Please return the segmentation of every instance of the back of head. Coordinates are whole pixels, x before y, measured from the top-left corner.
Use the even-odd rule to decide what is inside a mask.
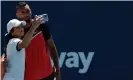
[[[19,2],[16,4],[16,8],[21,8],[27,5],[27,3],[25,2]]]

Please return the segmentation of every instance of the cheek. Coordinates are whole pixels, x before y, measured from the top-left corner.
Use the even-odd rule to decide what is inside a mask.
[[[21,33],[23,29],[19,28],[21,29],[17,29],[16,32],[16,33],[20,34]]]
[[[13,34],[15,35],[19,35],[19,31],[18,30],[14,30]]]
[[[21,32],[25,30],[22,28],[15,28],[13,33],[17,35],[19,35],[23,33]]]
[[[21,33],[19,32],[21,31],[17,30],[16,33],[18,35]]]
[[[21,31],[24,31],[24,28],[21,28]]]
[[[25,14],[21,14],[20,13],[19,18],[25,18],[26,15]]]
[[[27,14],[21,13],[17,13],[17,17],[20,18],[24,18],[28,15]]]
[[[22,28],[20,32],[22,33],[20,34],[24,34],[24,29]]]

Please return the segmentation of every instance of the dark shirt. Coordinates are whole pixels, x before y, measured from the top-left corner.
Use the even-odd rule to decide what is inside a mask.
[[[45,41],[47,42],[47,41],[51,36],[50,30],[49,29],[47,25],[48,24],[42,24],[36,29],[38,30],[36,30],[34,35],[35,35],[39,32],[42,31],[44,38]],[[28,29],[25,29],[25,35],[29,30],[31,28],[26,28]]]

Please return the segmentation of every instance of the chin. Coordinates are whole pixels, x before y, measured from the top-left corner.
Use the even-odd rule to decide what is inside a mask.
[[[19,20],[23,20],[27,22],[30,21],[31,18],[19,18]]]
[[[23,34],[22,32],[21,37],[24,36],[24,32]]]
[[[30,21],[31,18],[25,18],[26,23],[27,22]]]

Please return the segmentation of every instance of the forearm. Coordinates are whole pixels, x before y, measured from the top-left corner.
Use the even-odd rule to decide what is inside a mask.
[[[54,63],[54,67],[58,68],[59,70],[59,66],[58,53],[55,45],[52,45],[54,46],[50,49],[51,57],[52,58]]]
[[[35,30],[37,29],[32,26],[25,36],[24,37],[21,44],[25,47],[27,47],[31,40]]]

